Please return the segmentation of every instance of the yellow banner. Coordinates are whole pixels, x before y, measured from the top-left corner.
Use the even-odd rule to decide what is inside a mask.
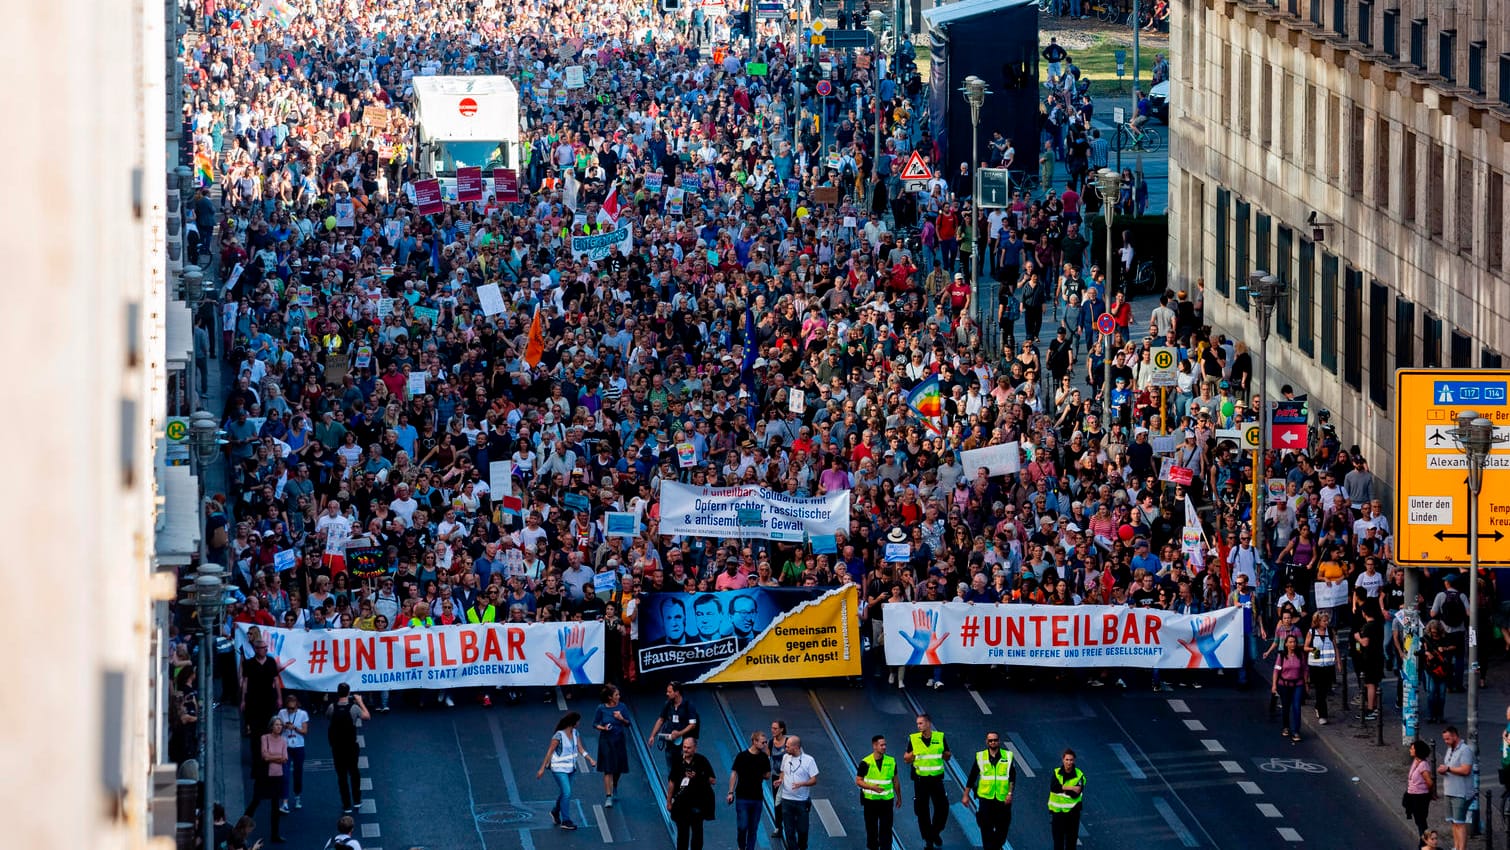
[[[858,594],[856,585],[848,585],[829,592],[780,615],[745,649],[702,677],[697,681],[712,683],[763,681],[784,679],[861,676],[859,628],[857,612]]]

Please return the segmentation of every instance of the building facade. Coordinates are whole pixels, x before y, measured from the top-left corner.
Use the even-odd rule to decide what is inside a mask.
[[[1510,164],[1510,1],[1496,0],[1175,0],[1171,21],[1172,74],[1170,168],[1171,282],[1192,289],[1204,279],[1206,317],[1215,330],[1256,344],[1257,321],[1242,284],[1253,270],[1268,270],[1289,284],[1289,298],[1276,309],[1269,345],[1269,387],[1289,383],[1332,411],[1346,446],[1356,442],[1386,482],[1393,474],[1394,371],[1403,367],[1498,368],[1510,340],[1510,289],[1505,266],[1507,172]]]
[[[11,684],[0,697],[0,748],[13,766],[0,777],[0,808],[11,843],[22,846],[149,850],[176,847],[182,829],[178,766],[167,763],[168,602],[178,594],[178,570],[195,550],[197,493],[183,472],[167,476],[164,424],[191,358],[188,310],[174,295],[183,265],[170,257],[169,224],[179,216],[176,164],[175,57],[180,34],[178,0],[57,0],[9,7],[0,64],[10,82],[0,95],[11,129],[0,143],[7,203],[0,210],[0,246],[10,262],[0,352],[13,367],[0,442],[11,448],[1,506],[10,534],[2,573],[19,599],[63,593],[66,606],[14,605],[0,628],[11,651],[6,666]]]

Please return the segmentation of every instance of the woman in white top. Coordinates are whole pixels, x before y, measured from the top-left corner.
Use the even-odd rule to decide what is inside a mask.
[[[557,723],[541,766],[537,771],[537,778],[543,777],[548,767],[557,784],[559,793],[551,814],[557,826],[566,830],[575,830],[578,826],[570,819],[571,779],[576,770],[576,761],[579,756],[585,759],[589,765],[597,765],[583,747],[577,729],[582,715],[574,711],[566,714]]]
[[[282,813],[288,813],[290,800],[294,809],[302,808],[303,767],[305,759],[305,738],[310,720],[309,714],[301,708],[297,694],[291,692],[285,695],[285,707],[278,712],[277,718],[282,720],[284,735],[287,742],[290,769],[284,771],[283,782],[283,797],[280,807]]]

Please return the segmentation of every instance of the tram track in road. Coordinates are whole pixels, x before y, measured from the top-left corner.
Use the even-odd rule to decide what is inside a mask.
[[[716,686],[713,696],[721,718],[733,741],[733,753],[737,755],[740,750],[749,748],[748,736],[752,733],[740,727],[735,718],[733,709],[725,694],[722,686]],[[766,781],[763,789],[762,810],[775,827],[780,828],[776,821],[775,806],[771,783]],[[757,848],[769,848],[769,841],[765,835],[763,826],[757,826]],[[762,705],[766,705],[766,698],[761,696]],[[757,693],[764,686],[756,685]],[[732,758],[728,769],[732,771]]]
[[[844,760],[844,766],[850,776],[856,776],[860,759],[865,758],[862,754],[858,759],[842,738],[830,713],[815,689],[807,688],[806,693],[814,715],[818,720],[834,749]],[[893,829],[891,850],[908,850],[907,846],[900,835]],[[902,764],[900,757],[896,757],[899,771]]]
[[[628,730],[632,743],[632,747],[641,763],[654,802],[661,819],[674,846],[676,839],[676,827],[667,808],[666,779],[658,768],[657,760],[652,754],[639,729],[637,719],[638,713],[631,711],[628,726]]]

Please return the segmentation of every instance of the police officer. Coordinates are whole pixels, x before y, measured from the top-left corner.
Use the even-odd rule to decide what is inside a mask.
[[[894,810],[900,808],[900,782],[894,758],[885,754],[887,747],[885,737],[879,734],[872,737],[872,753],[861,760],[857,767],[856,784],[862,791],[862,808],[865,825],[867,850],[888,850],[892,846]]]
[[[1051,817],[1052,850],[1076,850],[1079,826],[1082,809],[1085,774],[1076,767],[1076,756],[1073,750],[1067,748],[1062,755],[1062,766],[1054,769],[1050,778],[1048,805]]]
[[[914,791],[914,809],[920,833],[925,843],[925,850],[942,849],[942,833],[948,819],[948,803],[944,785],[945,761],[951,757],[942,732],[935,730],[928,714],[924,713],[916,716],[917,733],[910,734],[904,760],[911,766]]]
[[[977,752],[961,801],[967,808],[974,808],[982,839],[982,850],[1002,850],[1006,841],[1012,817],[1013,788],[1016,780],[1016,767],[1011,751],[1002,751],[1000,734],[993,731],[986,734],[986,749]],[[975,805],[970,801],[973,789]]]

